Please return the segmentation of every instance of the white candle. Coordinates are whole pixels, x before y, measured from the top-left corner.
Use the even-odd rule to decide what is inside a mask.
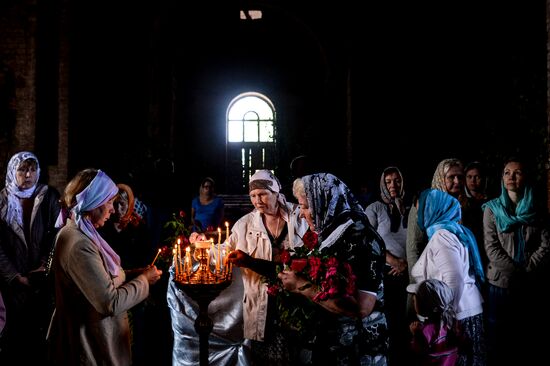
[[[226,242],[229,242],[229,224],[226,220],[225,224],[226,230]]]
[[[218,234],[218,244],[222,243],[221,242],[221,228],[219,227],[217,228]]]

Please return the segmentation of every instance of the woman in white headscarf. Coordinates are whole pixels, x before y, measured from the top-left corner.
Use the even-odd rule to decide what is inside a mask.
[[[244,289],[243,315],[244,325],[244,337],[252,341],[252,353],[253,363],[268,365],[281,365],[288,364],[290,355],[288,354],[289,342],[277,328],[275,324],[276,316],[274,304],[268,300],[267,284],[264,278],[276,278],[277,274],[276,266],[282,262],[280,256],[283,249],[287,249],[303,245],[301,238],[308,228],[307,222],[299,216],[298,205],[287,202],[281,191],[281,185],[278,179],[268,170],[259,170],[249,179],[249,194],[254,210],[237,221],[233,227],[229,240],[232,247],[237,249],[228,257],[231,262],[242,269]]]
[[[157,282],[162,272],[153,265],[147,268],[139,275],[127,283],[125,273],[121,267],[120,257],[101,236],[97,231],[114,212],[113,203],[118,193],[118,187],[102,170],[87,169],[80,172],[70,181],[65,189],[63,201],[69,216],[60,215],[58,225],[62,227],[57,237],[55,253],[52,266],[55,277],[56,308],[48,337],[55,348],[53,352],[55,365],[98,365],[127,366],[133,364],[130,345],[130,332],[127,311],[145,299],[149,293],[149,286]]]
[[[3,357],[9,358],[15,355],[21,363],[34,363],[33,361],[43,359],[45,353],[44,328],[51,313],[50,300],[51,294],[47,292],[44,280],[48,264],[48,258],[53,246],[56,230],[54,226],[59,210],[59,194],[54,188],[38,182],[40,175],[40,167],[37,157],[31,152],[23,151],[12,156],[8,164],[4,189],[0,193],[0,290],[6,303],[7,321],[2,340],[4,342],[0,356],[0,364],[4,364]],[[29,344],[33,345],[29,353]]]

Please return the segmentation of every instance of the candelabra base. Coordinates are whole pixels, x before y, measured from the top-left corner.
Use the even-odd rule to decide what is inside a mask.
[[[208,314],[208,308],[210,303],[226,288],[232,283],[230,279],[222,282],[206,284],[207,283],[188,283],[177,281],[175,283],[177,287],[198,303],[199,307],[199,314],[195,320],[194,327],[199,336],[199,344],[200,366],[206,366],[210,363],[208,361],[209,351],[209,335],[213,328],[213,323]]]

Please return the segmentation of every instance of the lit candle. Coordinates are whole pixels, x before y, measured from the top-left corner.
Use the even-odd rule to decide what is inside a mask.
[[[173,264],[175,271],[175,275],[177,278],[178,274],[178,269],[176,261],[176,248],[174,247],[172,251],[173,251]]]
[[[161,251],[161,248],[159,248],[157,253],[152,262],[150,266],[152,266],[156,263],[155,262],[159,255]]]
[[[225,222],[226,234],[226,242],[229,242],[229,225],[228,221]]]
[[[222,243],[221,242],[221,228],[219,227],[217,228],[218,234],[218,244]]]
[[[185,257],[187,268],[187,273],[189,277],[192,267],[192,265],[190,253],[190,246],[186,247],[186,253]]]

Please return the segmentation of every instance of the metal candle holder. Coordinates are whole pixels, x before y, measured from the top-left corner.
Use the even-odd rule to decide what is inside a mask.
[[[215,253],[210,253],[214,244],[210,241],[196,241],[193,255],[191,255],[189,247],[183,261],[180,255],[174,255],[175,260],[173,265],[176,269],[174,279],[177,287],[198,303],[199,307],[199,314],[195,320],[194,327],[199,335],[200,366],[204,366],[208,365],[208,357],[209,353],[208,348],[209,335],[213,328],[213,323],[208,314],[208,308],[210,303],[226,288],[231,284],[232,278],[232,266],[227,259],[227,254],[224,259],[218,243],[216,256],[216,248],[213,249]],[[216,260],[214,273],[210,268],[211,264],[210,259],[211,255]],[[196,260],[194,266],[192,258]]]

